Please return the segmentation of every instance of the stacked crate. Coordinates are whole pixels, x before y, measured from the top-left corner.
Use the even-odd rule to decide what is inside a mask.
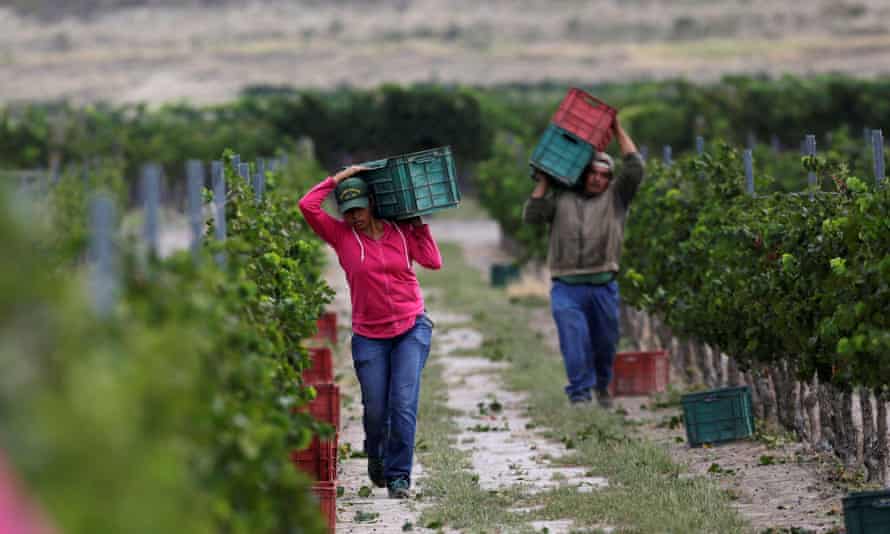
[[[328,522],[329,532],[334,533],[336,522],[336,486],[338,441],[340,422],[339,387],[334,383],[333,360],[330,345],[336,345],[337,337],[336,313],[326,312],[317,321],[318,334],[313,338],[314,345],[307,347],[311,364],[302,374],[304,383],[315,388],[317,397],[308,405],[307,410],[314,419],[331,424],[335,430],[333,438],[324,441],[315,435],[308,448],[293,452],[292,460],[297,468],[312,477],[315,481],[313,491]]]
[[[337,346],[337,317],[335,312],[324,312],[316,321],[317,330],[314,339],[315,341],[328,342],[333,346]]]
[[[617,112],[611,107],[580,89],[572,88],[561,103],[535,149],[530,160],[534,176],[536,171],[540,171],[548,175],[561,185],[572,187],[576,185],[597,150],[603,151],[614,136],[611,129]]]

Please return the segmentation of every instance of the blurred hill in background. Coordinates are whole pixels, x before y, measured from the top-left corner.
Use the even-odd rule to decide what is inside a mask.
[[[525,0],[321,0],[236,2],[223,0],[1,0],[0,13],[0,102],[67,98],[76,101],[159,102],[182,98],[201,103],[227,101],[249,85],[327,88],[341,86],[368,87],[387,82],[403,83],[426,82],[489,85],[552,81],[585,83],[681,77],[706,82],[728,74],[809,74],[835,72],[867,77],[890,72],[890,3],[886,0],[814,0],[806,3],[771,0],[562,0],[549,2]]]

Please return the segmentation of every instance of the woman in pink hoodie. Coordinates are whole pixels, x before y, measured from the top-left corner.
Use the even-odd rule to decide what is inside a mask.
[[[421,372],[429,354],[433,323],[426,315],[421,291],[411,262],[433,270],[441,268],[441,255],[428,227],[419,217],[406,221],[394,222],[375,218],[369,189],[365,181],[353,175],[367,169],[352,165],[318,184],[300,200],[299,207],[311,228],[335,250],[349,286],[352,306],[352,352],[354,365],[361,387],[364,410],[365,450],[368,455],[368,473],[372,482],[379,487],[387,486],[390,498],[409,498]],[[327,214],[322,208],[323,200],[333,190],[344,221]]]

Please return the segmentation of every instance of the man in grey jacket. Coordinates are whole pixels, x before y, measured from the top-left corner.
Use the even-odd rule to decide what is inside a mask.
[[[539,172],[537,185],[524,207],[523,216],[525,223],[550,224],[548,262],[552,280],[551,305],[569,383],[565,389],[571,403],[590,403],[594,391],[601,407],[610,408],[612,403],[608,390],[619,334],[619,292],[615,278],[618,272],[625,222],[629,206],[643,178],[644,166],[635,144],[615,119],[613,131],[619,143],[623,159],[622,171],[616,178],[612,159],[606,153],[597,153],[587,169],[578,189],[553,189],[546,174]]]

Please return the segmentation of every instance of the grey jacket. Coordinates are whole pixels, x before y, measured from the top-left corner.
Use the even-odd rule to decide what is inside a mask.
[[[622,246],[625,221],[629,206],[643,178],[644,164],[638,153],[624,155],[620,174],[610,183],[608,189],[599,195],[587,197],[575,191],[550,189],[542,198],[530,198],[524,206],[523,219],[526,223],[539,224],[550,223],[548,259],[549,268],[553,277],[606,272],[618,272]]]

